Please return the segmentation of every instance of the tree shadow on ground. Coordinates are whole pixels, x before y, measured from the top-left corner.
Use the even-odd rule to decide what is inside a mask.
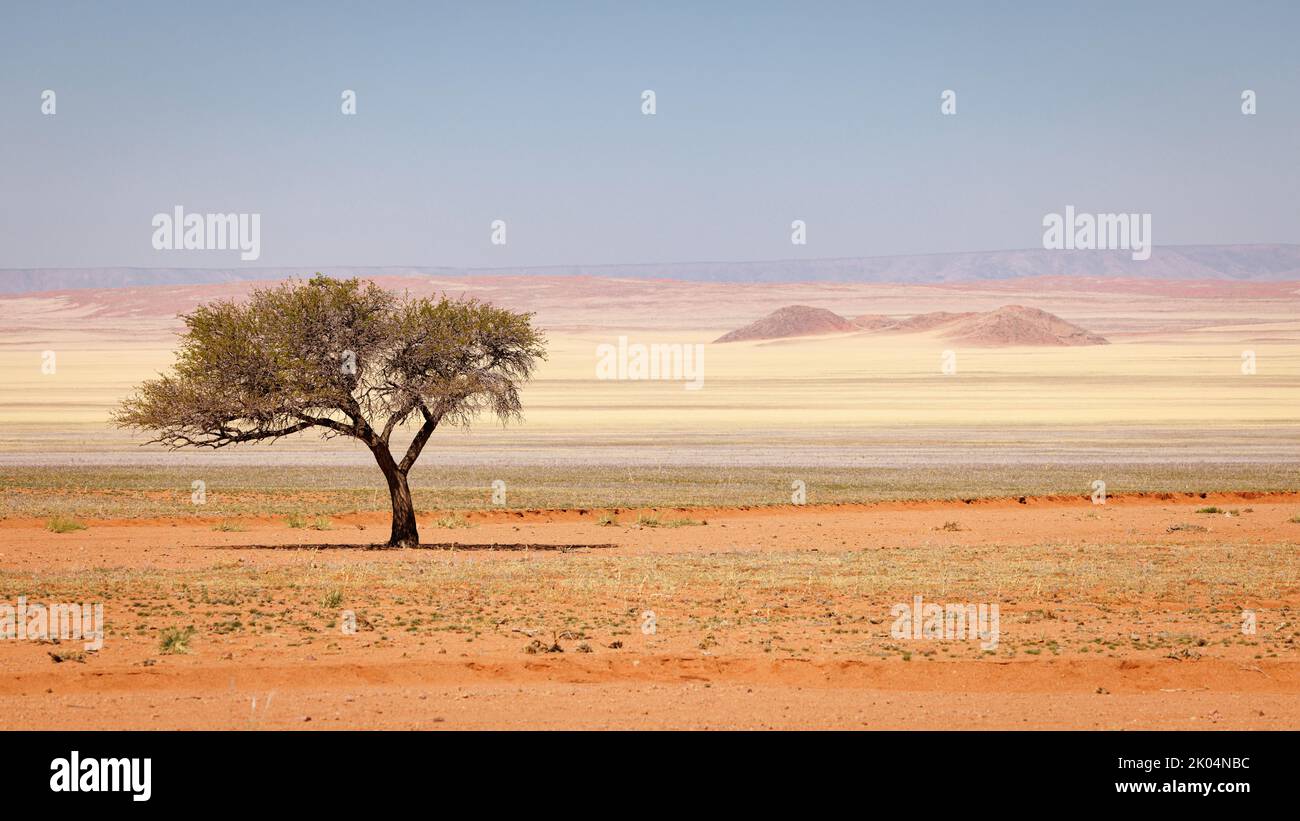
[[[459,551],[544,551],[567,552],[592,549],[606,549],[619,547],[613,543],[474,543],[439,542],[435,543],[423,543],[414,547],[393,547],[383,543],[375,544],[308,543],[297,544],[209,545],[207,549],[224,550],[248,550],[307,551],[338,550],[372,551],[428,550]]]

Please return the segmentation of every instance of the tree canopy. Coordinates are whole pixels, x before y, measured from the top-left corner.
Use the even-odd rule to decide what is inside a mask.
[[[269,441],[317,427],[324,436],[352,436],[367,444],[388,481],[395,509],[391,545],[419,543],[406,477],[439,424],[466,425],[485,411],[505,422],[521,417],[520,389],[546,354],[544,335],[532,325],[532,315],[498,308],[476,300],[409,298],[357,279],[338,280],[319,275],[253,291],[247,301],[217,300],[181,317],[185,325],[173,371],[146,382],[119,407],[114,419],[119,425],[153,432],[151,441],[175,449],[187,447],[219,448],[240,443]],[[420,425],[399,459],[389,448],[394,433],[410,421]]]

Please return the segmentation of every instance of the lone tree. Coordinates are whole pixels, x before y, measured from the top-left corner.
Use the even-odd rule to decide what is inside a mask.
[[[152,442],[176,449],[189,446],[216,448],[277,438],[318,427],[324,437],[349,436],[361,440],[372,452],[388,484],[392,502],[391,546],[418,546],[419,539],[407,476],[439,424],[465,425],[484,410],[504,421],[521,417],[519,389],[545,354],[543,334],[531,325],[532,317],[471,300],[405,298],[371,283],[317,276],[253,292],[247,302],[216,301],[181,317],[185,324],[174,372],[144,383],[118,409],[113,420],[120,426],[155,432]],[[399,459],[389,447],[392,435],[410,419],[421,424]]]

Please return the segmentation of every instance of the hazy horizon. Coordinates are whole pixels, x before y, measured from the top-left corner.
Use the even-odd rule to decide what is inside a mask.
[[[597,267],[636,267],[725,264],[744,265],[777,264],[787,262],[811,263],[845,260],[905,259],[952,256],[1042,252],[1043,247],[1025,246],[1021,247],[967,249],[901,254],[862,254],[843,256],[800,256],[793,254],[781,257],[671,259],[667,258],[641,261],[628,261],[607,259],[591,260],[571,260],[557,263],[504,265],[454,265],[431,262],[405,262],[377,264],[295,263],[269,265],[260,262],[246,264],[171,265],[165,264],[133,265],[84,265],[72,266],[52,265],[0,267],[0,270],[92,270],[115,269],[164,270],[223,270],[240,269],[248,271],[294,268],[310,268],[316,265],[353,268],[370,267],[381,268],[471,270],[477,271]],[[1283,247],[1300,249],[1300,241],[1289,242],[1215,243],[1158,243],[1154,247],[1158,250]],[[1098,250],[1086,252],[1092,254],[1119,254],[1123,251]]]
[[[576,263],[567,265],[466,267],[407,265],[354,266],[323,264],[288,266],[133,267],[117,266],[78,268],[0,268],[0,295],[76,289],[204,284],[237,281],[281,279],[321,272],[332,276],[543,277],[578,277],[743,283],[766,282],[856,282],[914,284],[1000,280],[1039,276],[1163,280],[1227,280],[1261,282],[1300,281],[1300,245],[1291,244],[1156,246],[1148,260],[1134,261],[1128,251],[1061,251],[1038,249],[869,257],[643,263]]]

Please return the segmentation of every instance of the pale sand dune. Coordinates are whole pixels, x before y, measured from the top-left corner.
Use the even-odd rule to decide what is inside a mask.
[[[1300,347],[1292,343],[1255,345],[1258,373],[1253,377],[1240,374],[1240,349],[1228,343],[1187,345],[1135,344],[1083,348],[955,350],[958,371],[949,377],[940,373],[940,355],[953,344],[941,338],[908,338],[906,345],[854,337],[706,347],[704,390],[685,391],[681,382],[598,381],[594,377],[594,349],[604,338],[551,335],[551,357],[525,392],[527,428],[538,431],[587,431],[597,434],[623,431],[813,429],[909,425],[1287,424],[1297,422],[1300,387]],[[7,389],[0,403],[0,425],[106,424],[111,407],[136,384],[170,365],[170,350],[94,350],[59,347],[57,374],[42,375],[39,352],[0,351],[0,372]]]
[[[1266,297],[1260,283],[1222,283],[1208,290],[1161,282],[1145,291],[1129,283],[1118,294],[1061,289],[1031,293],[1041,282],[948,286],[889,286],[836,283],[757,285],[570,279],[527,280],[479,278],[465,281],[387,278],[383,284],[417,293],[467,293],[538,313],[537,321],[550,332],[550,357],[525,393],[526,424],[503,433],[489,424],[473,436],[496,442],[531,442],[537,437],[574,436],[593,441],[638,436],[642,447],[668,447],[684,434],[740,437],[754,446],[815,443],[830,436],[842,441],[874,430],[925,427],[952,429],[957,444],[963,429],[1002,428],[1009,440],[1028,437],[1028,430],[1086,426],[1200,430],[1231,450],[1234,428],[1279,430],[1278,457],[1293,458],[1300,448],[1300,301],[1295,284],[1275,283]],[[129,447],[129,435],[105,428],[111,408],[136,384],[170,365],[177,313],[205,299],[240,297],[251,283],[68,293],[0,298],[0,451],[35,451],[47,445],[85,449]],[[904,316],[935,311],[990,310],[1013,299],[1057,314],[1112,340],[1112,345],[1071,348],[967,348],[936,333],[846,335],[715,345],[707,343],[773,303],[825,305],[844,315],[871,313]],[[704,389],[685,391],[682,382],[597,381],[595,346],[616,343],[620,335],[636,343],[703,344],[705,353]],[[945,349],[955,353],[957,373],[944,376],[939,366]],[[40,373],[44,350],[56,351],[57,374]],[[1255,353],[1257,374],[1241,374],[1242,351]],[[451,433],[450,448],[466,441]]]

